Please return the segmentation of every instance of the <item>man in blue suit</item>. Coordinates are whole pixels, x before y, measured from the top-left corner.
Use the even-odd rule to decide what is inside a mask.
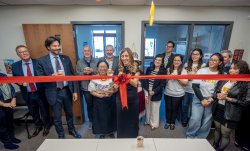
[[[76,82],[64,81],[56,82],[44,83],[45,90],[45,94],[49,104],[51,105],[54,115],[54,122],[57,133],[59,138],[65,138],[64,134],[64,130],[62,124],[61,116],[62,110],[62,105],[65,111],[68,128],[69,134],[77,138],[81,138],[81,136],[75,129],[73,122],[72,99],[75,101],[77,100],[77,91],[78,91]],[[49,54],[38,59],[37,73],[41,76],[48,76],[69,75],[74,75],[74,73],[71,61],[69,57],[64,55],[61,55],[60,40],[55,37],[51,36],[45,40],[45,46],[49,53]]]
[[[36,129],[32,136],[33,137],[37,136],[39,133],[43,128],[43,124],[44,124],[44,126],[43,136],[45,136],[49,133],[50,123],[50,118],[49,113],[48,104],[45,98],[44,91],[44,89],[41,83],[18,83],[19,86],[24,100],[25,100],[29,110],[32,116],[35,123]],[[12,65],[12,68],[13,76],[37,76],[36,68],[37,64],[37,62],[35,59],[31,59],[30,53],[27,47],[23,45],[20,45],[16,47],[16,52],[18,56],[19,56],[21,60],[16,62]],[[44,123],[42,121],[40,118],[40,114],[41,112],[42,118],[43,116]]]

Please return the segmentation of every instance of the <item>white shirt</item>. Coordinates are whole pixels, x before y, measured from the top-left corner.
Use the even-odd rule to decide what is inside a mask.
[[[193,80],[189,80],[191,81],[188,81],[187,85],[185,87],[185,92],[191,93],[194,94],[193,87],[192,89],[192,85],[193,81],[192,83]],[[193,68],[198,66],[198,64],[194,64],[193,62],[192,67]],[[201,68],[204,68],[206,65],[204,62],[201,66]],[[184,67],[185,69],[188,65],[186,62],[184,65]]]
[[[217,84],[218,80],[193,80],[193,84],[194,83],[200,84],[200,90],[203,96],[204,97],[208,98],[211,97],[214,92],[216,84]],[[203,68],[199,70],[198,70],[196,74],[198,75],[201,74],[218,74],[218,71],[214,72],[210,71],[208,67],[204,67],[206,68]]]
[[[167,80],[167,84],[166,85],[164,94],[169,96],[176,97],[181,97],[185,95],[185,93],[184,86],[181,85],[178,80],[172,79],[174,80]],[[187,72],[184,68],[181,73],[181,75],[186,75],[187,73]],[[177,70],[174,70],[173,73],[177,75]]]
[[[51,53],[49,53],[51,62],[52,64],[53,69],[54,73],[58,72],[56,70],[56,65],[55,61],[56,61],[55,57],[58,57],[58,60],[61,67],[61,70],[65,71],[64,68],[64,67],[61,60],[59,55],[56,55],[56,56]],[[68,85],[67,81],[64,81],[64,86],[67,86]]]

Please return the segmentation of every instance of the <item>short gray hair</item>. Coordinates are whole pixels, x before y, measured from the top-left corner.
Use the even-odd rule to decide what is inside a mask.
[[[233,55],[231,50],[225,50],[221,51],[221,55],[223,53],[228,53],[230,58],[233,56],[231,55]]]
[[[88,45],[84,45],[82,49],[82,50],[86,47],[87,47],[91,50],[89,51],[92,51],[91,47]]]
[[[106,48],[109,47],[111,47],[114,51],[114,49],[113,45],[108,44],[107,46],[106,44]]]

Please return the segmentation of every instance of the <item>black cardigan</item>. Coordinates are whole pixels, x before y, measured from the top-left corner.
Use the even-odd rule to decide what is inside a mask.
[[[152,90],[155,94],[151,97],[151,101],[157,101],[161,100],[163,88],[165,85],[166,80],[162,79],[156,79],[155,78],[154,83]],[[142,86],[145,90],[149,91],[149,79],[143,79],[142,81],[141,79],[142,85]],[[166,70],[165,68],[161,68],[157,74],[158,75],[166,75]],[[151,75],[152,70],[155,70],[151,68],[153,67],[148,67],[146,71],[145,75]]]
[[[242,94],[240,94],[240,90],[239,83],[236,83],[229,91],[227,96],[230,98],[232,98],[232,101],[226,101],[225,105],[225,109],[224,118],[227,120],[233,121],[237,122],[241,120],[241,118],[243,107],[249,106],[250,104],[250,82],[247,82],[245,89],[245,92]],[[213,95],[213,98],[215,101],[213,105],[213,111],[215,111],[218,104],[217,93],[220,93],[222,88],[227,82],[228,81],[219,81],[216,86],[215,91]]]

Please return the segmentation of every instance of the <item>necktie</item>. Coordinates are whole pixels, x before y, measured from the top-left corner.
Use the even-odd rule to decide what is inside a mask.
[[[31,70],[29,64],[30,63],[25,63],[27,67],[27,76],[32,76]],[[29,86],[31,90],[31,92],[35,92],[36,90],[35,84],[33,83],[29,83]]]
[[[61,70],[61,66],[58,60],[58,57],[53,57],[55,58],[56,70],[58,73],[58,70]],[[64,87],[64,83],[61,81],[59,82],[57,82],[57,88],[63,89],[62,88]]]

